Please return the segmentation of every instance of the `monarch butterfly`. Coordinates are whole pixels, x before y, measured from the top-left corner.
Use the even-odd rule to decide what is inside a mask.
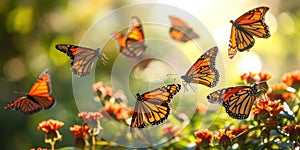
[[[114,33],[112,34],[113,38],[117,41],[119,46],[120,52],[124,55],[128,57],[133,58],[141,56],[144,52],[147,46],[145,44],[144,39],[145,39],[142,26],[142,23],[138,17],[134,16],[130,18],[132,19],[131,20],[130,25],[128,31],[126,35],[120,32]]]
[[[170,112],[170,109],[169,104],[175,95],[179,92],[181,88],[181,84],[170,84],[172,85],[167,85],[145,93],[141,95],[138,93],[136,94],[137,98],[130,126],[131,130],[133,129],[131,128],[144,128],[146,125],[146,121],[151,124],[153,125],[157,125],[163,122],[168,116]]]
[[[186,42],[190,40],[199,38],[199,35],[193,31],[193,29],[188,26],[185,22],[177,17],[170,15],[169,18],[171,21],[172,26],[169,31],[170,36],[175,40],[183,42]]]
[[[255,41],[253,37],[254,36],[258,37],[259,38],[267,38],[271,36],[267,25],[264,18],[266,13],[269,9],[268,7],[259,7],[251,10],[247,12],[235,20],[235,21],[231,20],[232,25],[230,39],[229,44],[228,55],[231,60],[235,55],[236,55],[237,51],[244,52],[242,51],[248,50],[254,46]]]
[[[218,48],[217,47],[213,47],[205,52],[204,54],[200,56],[196,62],[192,65],[186,73],[185,75],[181,76],[181,77],[185,83],[183,84],[184,86],[188,83],[195,83],[202,84],[209,87],[215,87],[219,80],[219,73],[217,69],[215,67],[215,60],[218,52]]]
[[[45,71],[41,73],[39,77],[35,82],[27,95],[9,103],[4,107],[5,110],[9,109],[20,110],[26,114],[33,114],[38,112],[42,109],[47,109],[51,108],[54,104],[55,103],[55,99],[49,94],[51,94],[51,90],[50,75],[46,69]]]
[[[94,64],[100,56],[103,61],[106,61],[107,58],[106,57],[103,53],[101,56],[100,52],[100,48],[96,49],[96,50],[84,47],[66,44],[59,44],[55,46],[57,50],[58,50],[66,54],[72,59],[71,65],[72,73],[80,77],[84,77],[90,74]]]
[[[239,86],[226,88],[215,91],[211,93],[207,96],[208,101],[211,103],[217,103],[222,104],[225,108],[226,109],[226,113],[231,117],[237,119],[244,119],[248,118],[249,115],[254,102],[256,98],[260,95],[261,91],[260,87],[264,82],[260,83],[256,83],[250,86]]]

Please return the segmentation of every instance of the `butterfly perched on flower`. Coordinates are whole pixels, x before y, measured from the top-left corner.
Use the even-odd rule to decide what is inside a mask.
[[[142,23],[138,17],[134,16],[130,18],[131,19],[127,34],[124,34],[120,32],[114,33],[112,35],[113,37],[117,42],[119,46],[120,52],[124,55],[131,58],[140,57],[144,52],[147,46],[145,44],[145,39],[143,30],[142,25]]]
[[[202,84],[209,87],[215,87],[219,80],[219,73],[217,69],[215,67],[215,62],[218,51],[218,49],[217,47],[213,47],[205,52],[204,54],[200,56],[196,62],[192,65],[186,73],[185,75],[181,76],[181,77],[185,83],[182,85],[186,85],[188,83],[193,83]]]
[[[216,103],[220,104],[225,107],[226,111],[227,114],[231,117],[235,119],[244,119],[248,118],[249,115],[252,108],[253,104],[258,96],[260,95],[266,83],[264,82],[259,82],[261,83],[256,83],[250,86],[240,86],[225,88],[215,91],[211,93],[207,96],[208,101],[211,103]]]
[[[169,104],[175,95],[179,92],[181,88],[181,84],[170,84],[172,85],[167,85],[145,93],[141,95],[138,93],[135,95],[137,96],[137,100],[135,104],[134,113],[133,113],[131,122],[130,127],[132,131],[132,128],[143,128],[146,126],[146,122],[150,123],[152,125],[157,125],[161,123],[165,120],[166,120],[168,116],[170,113],[170,108]]]
[[[169,31],[170,36],[175,40],[183,42],[191,41],[190,40],[199,38],[199,35],[193,31],[193,29],[188,26],[184,21],[177,17],[170,15],[169,18],[171,21],[172,26],[171,27]]]
[[[4,108],[5,110],[9,109],[20,110],[26,114],[33,114],[38,112],[42,109],[47,109],[51,108],[54,104],[55,103],[55,99],[50,95],[51,93],[51,82],[50,75],[46,69],[44,72],[42,72],[31,88],[29,92],[26,96],[19,98],[7,104]]]
[[[68,55],[72,61],[71,64],[71,69],[73,73],[74,74],[80,77],[84,77],[90,74],[95,62],[97,62],[97,59],[101,56],[102,62],[103,60],[104,64],[107,59],[105,55],[104,54],[100,54],[100,48],[96,49],[96,50],[89,48],[78,46],[66,44],[59,44],[55,46],[57,50],[58,50]]]
[[[254,36],[258,37],[259,38],[267,38],[271,36],[270,33],[268,25],[265,22],[265,17],[264,19],[266,12],[270,9],[267,7],[259,7],[251,10],[247,12],[235,20],[235,21],[231,20],[232,25],[229,44],[228,55],[231,60],[235,55],[236,55],[237,51],[244,52],[242,51],[248,50],[254,46],[255,41],[253,37]]]

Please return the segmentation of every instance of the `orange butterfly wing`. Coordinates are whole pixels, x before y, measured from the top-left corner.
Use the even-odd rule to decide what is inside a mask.
[[[22,97],[8,104],[4,107],[5,110],[8,109],[20,110],[26,114],[33,114],[38,112],[42,109],[47,109],[51,108],[54,104],[55,103],[55,99],[50,95],[51,93],[50,74],[46,71],[44,71],[39,77],[33,85],[28,94],[24,97]]]
[[[132,116],[131,125],[130,123],[130,128],[143,128],[146,126],[146,122],[147,122],[153,125],[157,125],[163,122],[168,116],[170,112],[170,109],[169,104],[175,95],[180,91],[181,87],[181,85],[177,84],[171,84],[173,85],[168,85],[145,93],[141,95],[137,92],[137,100],[135,106],[134,112]]]
[[[90,74],[94,64],[100,56],[103,56],[100,54],[100,50],[99,48],[96,50],[84,47],[72,45],[64,44],[58,44],[57,46],[56,44],[56,49],[66,54],[72,59],[71,65],[72,73],[80,77],[84,77]]]
[[[207,96],[208,101],[211,103],[217,103],[221,104],[225,107],[226,111],[227,114],[231,117],[237,119],[244,119],[248,118],[249,115],[254,102],[255,102],[256,96],[259,92],[258,88],[258,84],[255,84],[251,86],[240,86],[227,88],[221,89],[211,93]]]
[[[270,37],[270,32],[264,20],[264,17],[266,13],[269,9],[268,7],[259,7],[249,11],[238,18],[234,21],[229,21],[234,25],[232,25],[229,44],[228,55],[231,59],[236,55],[237,51],[241,52],[249,49],[254,46],[255,41],[253,37],[254,36],[261,38],[266,38]]]
[[[121,53],[126,56],[131,58],[140,57],[144,52],[147,46],[145,44],[144,38],[145,39],[143,30],[142,25],[142,23],[138,17],[134,16],[132,16],[130,21],[130,25],[129,27],[126,35],[120,32],[112,34],[113,38],[118,42],[119,48]]]
[[[215,67],[215,60],[218,52],[218,48],[217,47],[213,47],[207,51],[202,55],[200,57],[190,68],[184,76],[181,76],[182,79],[187,83],[193,83],[202,84],[209,87],[215,87],[219,80],[219,74],[218,70]]]
[[[171,21],[172,26],[169,31],[170,36],[175,40],[183,42],[186,42],[190,40],[199,38],[199,35],[192,30],[185,22],[177,17],[173,16],[170,15],[169,18]]]

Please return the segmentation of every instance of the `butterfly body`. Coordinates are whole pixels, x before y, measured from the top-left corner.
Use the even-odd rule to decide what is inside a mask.
[[[268,7],[257,7],[247,12],[235,20],[235,21],[231,20],[232,25],[229,44],[228,55],[231,59],[236,55],[237,51],[244,52],[242,51],[248,50],[254,46],[255,41],[253,37],[254,36],[260,38],[266,38],[270,37],[270,33],[269,28],[265,22],[264,17],[266,13],[269,9]]]
[[[170,113],[170,109],[169,104],[175,95],[180,91],[181,87],[179,84],[171,84],[173,85],[168,85],[142,94],[136,93],[137,98],[130,126],[131,130],[133,128],[143,128],[146,126],[146,122],[150,123],[152,125],[157,125],[161,123],[165,120],[166,120]]]
[[[98,58],[102,56],[100,53],[100,48],[97,48],[96,50],[89,48],[78,46],[66,44],[58,44],[57,46],[56,44],[56,49],[64,53],[68,56],[69,56],[72,61],[71,64],[71,69],[73,73],[74,74],[80,77],[84,77],[90,74],[91,71],[95,62],[96,62]],[[104,59],[106,58],[102,58],[102,60]]]
[[[48,109],[52,107],[55,103],[55,99],[50,95],[51,93],[50,74],[46,71],[44,71],[35,82],[27,95],[9,103],[4,107],[5,110],[8,109],[20,110],[26,114],[33,114],[38,112],[42,109]]]
[[[143,30],[142,25],[142,23],[138,17],[134,16],[132,16],[130,22],[130,26],[129,26],[127,34],[124,34],[120,32],[114,33],[112,35],[113,37],[117,42],[119,46],[120,52],[124,55],[130,58],[134,58],[139,57],[143,54],[147,47],[145,44],[145,39]]]
[[[259,84],[254,84],[250,86],[240,86],[232,87],[221,89],[211,93],[207,96],[208,101],[211,103],[216,103],[220,104],[225,107],[226,111],[227,114],[231,117],[235,119],[244,119],[248,118],[249,115],[254,102],[260,93]]]
[[[185,75],[181,76],[181,80],[182,78],[185,83],[183,84],[190,83],[202,84],[209,87],[215,87],[219,80],[219,73],[217,69],[215,67],[215,60],[218,52],[218,48],[217,47],[213,47],[205,52],[204,54],[200,56],[196,62],[192,65],[186,73]]]

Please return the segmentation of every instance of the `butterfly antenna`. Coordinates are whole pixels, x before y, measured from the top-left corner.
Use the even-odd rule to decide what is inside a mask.
[[[175,75],[178,76],[178,74],[167,74],[167,76],[171,76]],[[175,77],[173,80],[175,81],[178,77]]]
[[[14,93],[19,94],[26,95],[28,94],[24,92],[14,91]]]

